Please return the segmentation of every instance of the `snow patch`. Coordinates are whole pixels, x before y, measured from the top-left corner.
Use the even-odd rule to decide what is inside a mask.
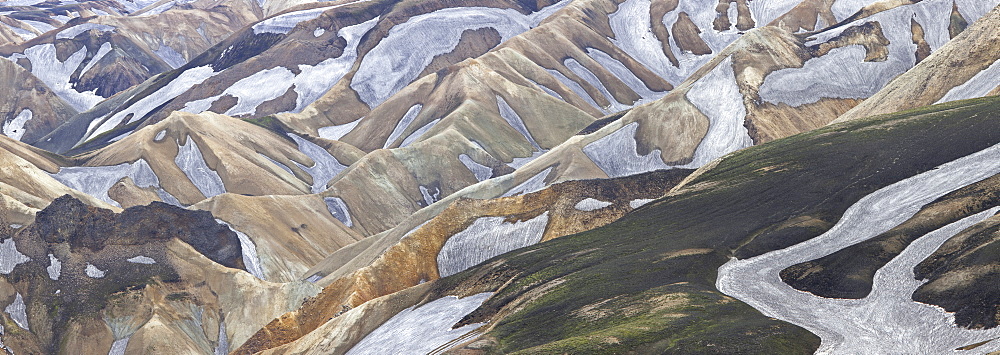
[[[845,212],[836,225],[823,234],[790,247],[743,260],[733,259],[719,268],[717,286],[719,290],[752,306],[765,315],[799,325],[820,337],[822,341],[818,353],[949,353],[958,347],[1000,337],[1000,329],[982,330],[965,329],[954,325],[954,315],[942,312],[939,308],[912,301],[912,294],[924,281],[914,279],[913,268],[954,234],[994,214],[997,208],[971,216],[930,233],[912,243],[900,254],[876,273],[871,293],[864,299],[829,299],[796,290],[781,280],[779,273],[785,268],[830,254],[874,237],[907,221],[925,205],[950,192],[1000,173],[1000,143],[984,150],[942,165],[880,189],[860,199]],[[975,349],[984,352],[992,351],[987,349]]]
[[[414,142],[421,137],[438,123],[442,120],[439,118],[431,121],[419,128],[404,139],[400,146],[400,147],[404,147],[408,146]]]
[[[30,331],[26,311],[26,307],[22,295],[18,292],[15,297],[14,301],[5,308],[5,313],[9,314],[12,320],[21,328]]]
[[[127,337],[115,340],[112,345],[109,351],[108,355],[124,355],[129,341],[131,337]]]
[[[87,262],[85,270],[86,275],[92,278],[102,278],[105,276],[106,272]]]
[[[242,255],[242,259],[247,272],[261,280],[265,280],[263,266],[258,255],[256,247],[253,241],[244,233],[236,229],[229,223],[219,219],[215,219],[218,223],[226,225],[230,230],[237,234],[241,247]]]
[[[339,197],[325,197],[324,201],[327,206],[328,210],[333,216],[344,224],[348,227],[352,227],[353,225],[347,204]]]
[[[10,274],[17,265],[23,263],[30,261],[31,259],[17,250],[15,242],[12,237],[7,239],[0,241],[0,274]]]
[[[109,197],[108,190],[116,183],[125,177],[129,177],[140,188],[152,187],[156,188],[161,197],[169,195],[160,187],[158,178],[144,159],[140,159],[133,163],[124,163],[113,166],[83,167],[63,167],[55,174],[50,174],[54,179],[71,188],[85,193],[107,203],[120,207],[118,203]],[[173,197],[163,200],[169,202]]]
[[[569,88],[572,92],[592,106],[601,110],[601,106],[597,104],[594,100],[585,90],[580,84],[572,80],[557,70],[551,69],[546,69],[547,72],[558,80],[564,85]]]
[[[178,153],[174,160],[176,165],[180,168],[199,191],[207,198],[225,193],[226,189],[222,180],[217,172],[208,167],[200,150],[196,142],[188,135],[184,145],[179,145]]]
[[[7,27],[24,40],[27,41],[35,38],[38,36],[34,32],[19,27],[13,26],[3,23],[3,25]]]
[[[564,65],[574,73],[599,91],[608,100],[609,104],[608,106],[599,108],[606,114],[620,112],[630,108],[633,103],[624,104],[617,101],[595,74],[581,64],[573,58],[568,58],[564,61]]]
[[[378,23],[379,18],[377,17],[360,24],[346,27],[338,31],[338,35],[346,40],[347,45],[340,57],[327,59],[315,66],[299,65],[300,74],[296,76],[293,82],[295,90],[298,95],[294,112],[301,112],[305,107],[314,102],[333,87],[353,66],[357,59],[359,45],[362,37]]]
[[[102,32],[110,32],[115,30],[116,28],[112,26],[100,24],[92,23],[83,23],[63,30],[56,34],[56,39],[72,39],[84,32],[92,30],[96,30]]]
[[[228,336],[226,330],[226,326],[224,321],[220,321],[219,324],[218,342],[213,352],[216,355],[225,355],[229,354],[229,347]]]
[[[646,155],[639,155],[635,136],[639,123],[632,122],[619,129],[584,146],[583,151],[595,164],[611,178],[626,176],[661,169],[668,169],[673,167],[663,162],[660,149],[654,149]]]
[[[538,243],[542,238],[548,223],[548,211],[534,218],[525,221],[507,222],[507,217],[482,217],[475,220],[468,228],[451,236],[446,242],[437,256],[438,270],[440,276],[445,277],[458,273],[489,259],[507,252]]]
[[[617,10],[609,15],[609,23],[615,38],[609,40],[616,46],[647,68],[675,85],[676,77],[673,73],[673,65],[663,51],[661,41],[652,33],[650,13],[650,0],[627,0],[619,5]]]
[[[405,353],[420,354],[430,353],[434,350],[480,327],[481,323],[466,325],[455,329],[451,327],[465,316],[473,311],[489,298],[492,293],[482,293],[460,299],[454,296],[443,297],[418,307],[414,306],[401,311],[370,333],[347,352],[348,355]]]
[[[649,69],[674,86],[678,86],[724,48],[741,36],[740,32],[732,28],[721,32],[714,29],[713,22],[716,17],[715,6],[699,0],[681,0],[675,9],[667,13],[660,19],[650,19],[650,0],[628,0],[620,5],[617,11],[609,15],[610,24],[615,38],[610,41],[648,69]],[[706,43],[713,53],[704,55],[698,55],[680,50],[673,36],[667,41],[667,47],[677,60],[679,65],[675,66],[665,54],[662,39],[658,39],[652,31],[651,21],[661,21],[670,31],[678,19],[681,12],[686,13],[700,31],[699,37]]]
[[[686,99],[710,119],[710,125],[708,131],[696,150],[692,162],[684,166],[690,168],[697,168],[727,154],[737,150],[752,146],[753,142],[744,124],[746,113],[743,98],[736,83],[735,75],[731,62],[731,57],[727,57],[707,75],[694,83],[686,94]]]
[[[620,61],[612,57],[608,54],[600,50],[593,48],[587,48],[588,55],[623,82],[631,89],[642,98],[631,105],[634,106],[647,102],[654,101],[663,97],[667,91],[661,92],[652,91],[648,86]]]
[[[412,123],[422,109],[422,104],[416,104],[411,106],[397,124],[384,144],[384,148],[389,148],[402,134]]]
[[[56,27],[44,22],[28,20],[20,20],[21,22],[30,26],[36,29],[40,33],[46,33],[56,28]]]
[[[549,167],[535,175],[513,188],[507,191],[502,197],[507,197],[531,193],[543,189],[546,185],[544,181],[551,171],[552,171],[553,167]]]
[[[586,198],[581,200],[574,206],[576,210],[585,211],[592,211],[602,209],[612,205],[614,203],[591,198]]]
[[[322,127],[318,128],[318,135],[322,138],[333,140],[338,140],[352,131],[360,122],[364,118],[359,118],[359,119],[345,124]]]
[[[0,2],[0,5],[5,6],[29,6],[36,5],[40,3],[45,2],[45,0],[9,0],[7,1]]]
[[[86,57],[87,51],[85,47],[81,48],[62,62],[57,59],[55,45],[50,43],[30,47],[24,50],[23,57],[29,60],[31,64],[31,73],[44,83],[59,97],[64,100],[79,112],[88,110],[104,99],[93,91],[78,93],[70,82],[70,78]],[[15,61],[19,54],[15,53],[9,60]]]
[[[296,105],[292,112],[299,112],[318,99],[331,88],[350,70],[357,58],[357,50],[361,37],[378,23],[378,17],[360,24],[342,28],[337,34],[348,42],[342,55],[336,58],[328,58],[315,65],[299,64],[297,76],[291,69],[280,66],[258,72],[239,80],[218,95],[186,103],[183,111],[198,113],[207,110],[213,102],[228,94],[238,98],[238,104],[227,111],[226,115],[254,115],[260,104],[278,98],[290,89],[296,92]],[[330,8],[314,9],[315,10],[326,10]],[[279,18],[286,15],[282,15],[272,19]]]
[[[991,65],[982,71],[976,74],[966,82],[951,89],[940,99],[935,103],[941,103],[959,100],[983,97],[999,85],[998,78],[1000,78],[1000,60],[995,60]]]
[[[325,12],[331,9],[339,6],[324,7],[290,12],[266,19],[252,26],[254,34],[270,33],[283,34],[287,34],[301,22],[309,21],[317,18]]]
[[[535,26],[550,14],[568,4],[570,0],[564,0],[531,14],[525,15],[513,9],[501,9],[485,7],[466,7],[448,8],[412,17],[404,23],[394,26],[378,44],[364,56],[350,86],[368,106],[374,108],[414,80],[436,56],[454,51],[464,31],[486,28],[496,29],[501,36],[503,42]]]
[[[224,113],[231,116],[252,115],[256,114],[256,110],[259,105],[265,102],[279,97],[287,91],[288,87],[281,84],[288,84],[295,78],[295,74],[290,70],[282,66],[278,66],[273,68],[260,71],[244,78],[236,82],[225,90],[219,97],[226,95],[231,95],[237,98],[237,104]]]
[[[782,103],[797,106],[816,102],[823,98],[867,98],[879,91],[891,80],[914,66],[916,45],[912,43],[911,20],[915,19],[924,27],[925,37],[934,49],[947,41],[948,36],[947,29],[950,18],[952,0],[927,0],[915,4],[900,6],[819,34],[805,44],[808,46],[828,41],[849,28],[872,22],[879,23],[888,42],[888,59],[883,61],[865,62],[866,51],[862,45],[851,45],[834,49],[823,56],[807,60],[802,68],[789,68],[778,70],[766,76],[759,92],[764,101],[775,104]]]
[[[537,82],[529,78],[525,77],[525,79],[529,81],[537,87],[539,88],[546,93],[555,98],[565,101],[562,96],[553,90],[548,87]]]
[[[172,68],[176,69],[182,66],[187,63],[187,61],[182,54],[178,52],[168,45],[162,44],[154,53],[158,56]]]
[[[95,65],[106,55],[112,50],[111,42],[104,42],[101,46],[96,53],[90,60],[81,72],[81,76],[87,72]]]
[[[32,111],[29,109],[24,109],[15,117],[11,120],[4,123],[2,128],[3,134],[13,139],[20,141],[25,132],[24,126],[26,122],[32,119]]]
[[[258,153],[259,155],[267,160],[276,166],[284,170],[290,174],[294,174],[290,167],[282,163],[277,161],[262,153]]]
[[[690,86],[685,98],[709,118],[710,123],[708,131],[696,150],[691,162],[682,166],[686,168],[696,168],[733,151],[751,146],[753,142],[743,124],[746,113],[742,97],[736,84],[730,58],[727,57],[707,75]],[[638,122],[632,122],[612,133],[588,144],[583,148],[583,152],[610,177],[619,177],[661,169],[668,169],[674,167],[662,161],[659,148],[643,156],[638,155],[635,134],[638,127]]]
[[[434,188],[433,192],[428,188],[420,184],[419,189],[426,205],[426,207],[441,199],[441,192],[439,188],[435,187]]]
[[[126,260],[131,263],[146,264],[156,264],[155,260],[149,257],[143,255],[139,255],[128,259]]]
[[[483,181],[488,179],[492,177],[493,173],[492,169],[490,167],[480,164],[472,159],[469,155],[465,154],[460,154],[458,157],[459,161],[464,165],[471,171],[478,181]]]
[[[541,148],[529,132],[524,122],[512,107],[508,105],[506,101],[500,96],[496,94],[496,99],[500,115],[510,126],[516,130],[537,150],[543,150]]]
[[[187,91],[194,86],[217,74],[210,66],[202,66],[186,70],[159,90],[140,99],[130,106],[119,111],[112,116],[92,121],[88,130],[88,134],[84,136],[80,143],[84,142],[95,136],[108,131],[121,124],[124,119],[131,117],[127,123],[133,123],[143,118],[150,112]]]
[[[61,274],[61,261],[52,254],[48,254],[50,261],[50,266],[46,267],[46,270],[50,279],[54,280],[58,280]]]
[[[631,208],[636,209],[645,205],[653,201],[655,201],[655,199],[636,199],[631,201],[630,200],[629,204]]]
[[[311,167],[307,167],[294,161],[292,162],[312,176],[312,193],[319,193],[325,190],[329,181],[347,167],[342,164],[325,149],[305,139],[294,134],[288,134],[297,144],[299,150],[310,158],[315,164]]]

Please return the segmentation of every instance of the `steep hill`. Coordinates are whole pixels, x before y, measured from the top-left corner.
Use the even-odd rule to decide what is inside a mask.
[[[1000,0],[335,0],[101,0],[78,2],[19,0],[0,4],[0,120],[0,316],[0,348],[12,353],[185,353],[294,354],[453,353],[986,353],[1000,350],[994,244],[1000,212],[1000,100],[996,77]]]
[[[454,276],[433,283],[414,304],[417,310],[400,313],[357,343],[364,346],[412,344],[399,336],[409,329],[441,335],[441,350],[457,344],[471,351],[575,352],[580,350],[698,352],[718,351],[753,353],[807,351],[821,345],[798,328],[769,319],[726,295],[748,303],[766,314],[802,326],[821,336],[822,349],[851,352],[863,337],[913,330],[921,336],[905,340],[911,349],[945,351],[995,338],[996,331],[980,332],[955,328],[943,333],[936,324],[949,322],[939,311],[927,312],[905,293],[900,298],[866,299],[866,303],[848,304],[813,296],[786,296],[798,292],[785,285],[770,286],[780,270],[771,267],[830,249],[816,247],[807,253],[775,251],[790,246],[799,251],[830,239],[830,248],[844,248],[905,221],[925,203],[1000,172],[994,157],[999,142],[994,118],[1000,99],[965,101],[832,126],[732,154],[665,197],[607,226],[511,252]],[[993,214],[958,209],[965,219],[936,234],[937,245],[957,232]],[[880,293],[914,292],[920,284],[909,275],[895,273]],[[467,297],[472,306],[429,314],[418,312],[424,307],[459,302],[447,295]],[[869,328],[855,327],[854,309],[872,314]],[[909,261],[912,267],[938,247],[925,243]],[[851,228],[870,229],[850,240],[835,237]],[[876,322],[887,312],[899,312],[886,323]],[[852,178],[821,172],[847,170]],[[884,342],[885,349],[902,349],[903,344]],[[339,327],[357,327],[357,321],[341,321]],[[322,352],[322,341],[304,346]],[[873,208],[893,217],[881,221]],[[983,352],[998,346],[991,343],[976,349]],[[357,320],[350,309],[340,317]],[[319,334],[302,340],[319,341],[325,336]],[[424,314],[420,323],[406,317]],[[828,196],[821,204],[814,196]]]

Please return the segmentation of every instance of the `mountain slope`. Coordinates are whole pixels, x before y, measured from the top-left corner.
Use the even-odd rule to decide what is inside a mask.
[[[461,199],[431,220],[409,231],[398,244],[390,246],[374,260],[364,260],[370,256],[359,252],[359,247],[375,240],[367,240],[335,252],[304,274],[324,288],[323,293],[295,312],[285,315],[254,336],[237,351],[251,353],[277,347],[297,338],[322,338],[314,334],[325,321],[342,313],[341,304],[347,309],[358,307],[379,297],[399,292],[427,281],[449,275],[507,251],[607,224],[659,196],[681,181],[691,171],[678,169],[609,180],[590,180],[565,182],[531,194],[487,200]],[[370,264],[355,270],[360,259]]]
[[[452,277],[438,281],[419,305],[446,295],[468,296],[490,291],[483,305],[463,318],[457,325],[486,325],[453,345],[481,338],[492,351],[569,352],[581,349],[682,351],[689,353],[722,347],[738,353],[788,351],[780,346],[788,342],[762,343],[762,334],[771,334],[776,339],[794,339],[798,347],[809,341],[790,328],[766,326],[767,332],[723,331],[729,327],[745,329],[764,317],[740,314],[738,319],[724,305],[734,302],[715,291],[715,267],[722,266],[731,252],[748,257],[803,242],[823,234],[855,202],[878,189],[1000,143],[991,117],[1000,101],[993,99],[952,104],[838,125],[756,147],[731,155],[666,197],[607,226],[512,252]],[[936,346],[947,350],[977,342],[964,337],[942,338],[930,332],[922,346],[939,341]],[[646,310],[665,309],[695,302],[692,313],[674,311],[677,318],[645,319]],[[957,180],[967,180],[998,173],[993,163]],[[818,173],[824,169],[850,169],[857,178],[846,179]],[[853,321],[849,319],[813,317],[805,327]],[[838,335],[820,331],[825,348],[837,343]],[[828,221],[809,228],[787,222],[803,219]],[[966,336],[992,339],[988,333],[965,332]],[[381,333],[380,342],[406,341]],[[912,327],[920,324],[892,322],[893,327]],[[897,159],[894,165],[867,164],[886,160]],[[854,339],[859,335],[842,333],[838,339]],[[813,198],[816,194],[829,197],[824,204]],[[621,307],[635,307],[640,312],[627,312]],[[829,154],[832,146],[843,154]],[[930,146],[937,149],[913,149]]]
[[[758,68],[769,68],[773,73],[783,65],[794,71],[809,55],[809,47],[805,48],[801,39],[779,28],[765,27],[751,32],[742,37],[688,81],[660,100],[631,110],[618,119],[590,129],[593,133],[576,136],[520,168],[511,175],[483,182],[447,196],[430,208],[419,211],[388,232],[376,236],[380,241],[371,243],[359,256],[360,265],[365,265],[415,228],[443,211],[446,206],[460,198],[492,198],[536,191],[550,184],[566,180],[615,177],[670,167],[698,167],[729,152],[750,145],[754,140],[743,126],[756,123],[758,117],[775,118],[774,112],[767,107],[779,107],[797,121],[786,122],[776,121],[753,132],[765,142],[767,136],[781,136],[823,125],[857,101],[834,98],[823,99],[817,104],[798,109],[785,105],[774,106],[755,100],[743,100],[744,95],[759,95],[750,82]],[[716,90],[729,86],[724,108],[720,108]],[[916,10],[902,6],[885,11],[896,11],[903,15]],[[851,95],[863,96],[865,92],[860,91]],[[746,116],[740,117],[738,112],[747,112]],[[733,72],[742,73],[738,78]]]
[[[418,5],[411,2],[383,1],[324,4],[276,15],[240,31],[180,69],[158,79],[151,89],[135,94],[129,102],[119,104],[97,117],[78,117],[89,125],[87,132],[65,131],[63,139],[73,142],[49,149],[64,152],[113,129],[117,135],[133,130],[127,123],[154,124],[175,109],[198,113],[208,110],[235,116],[263,116],[271,113],[300,110],[317,99],[344,78],[350,79],[358,69],[383,73],[386,69],[379,58],[393,55],[400,45],[408,45],[410,37],[397,38],[389,31],[412,17],[419,23],[441,21],[462,17],[471,8],[484,12],[483,16],[470,18],[469,27],[489,26],[501,29],[508,38],[529,28],[555,9],[547,2],[525,4],[503,1],[476,3],[441,1]],[[385,89],[397,90],[414,79],[422,68],[388,68],[400,82]],[[253,92],[263,82],[269,83],[267,92]],[[376,52],[371,55],[374,65],[362,64],[371,50]],[[428,48],[425,55],[429,61],[437,49]],[[346,104],[344,110],[353,111],[355,107]],[[274,86],[276,82],[284,83],[283,87]],[[471,7],[491,5],[496,8]],[[353,106],[361,104],[355,99]]]
[[[75,109],[52,92],[48,87],[29,72],[12,62],[5,60],[0,60],[0,78],[4,79],[4,83],[0,88],[0,94],[7,99],[0,108],[5,114],[2,119],[3,125],[3,135],[19,141],[30,142],[36,141],[50,131],[54,129],[77,113]]]
[[[102,11],[99,17],[92,12],[88,15],[69,19],[57,9],[46,9],[49,17],[39,18],[43,13],[27,11],[10,14],[44,29],[24,42],[13,43],[0,47],[0,54],[29,71],[77,112],[87,111],[103,100],[147,80],[156,75],[180,66],[229,35],[233,31],[259,19],[259,6],[256,2],[240,0],[218,2],[202,0],[174,7],[172,1],[140,13],[138,8],[109,13]],[[31,143],[46,147],[61,144],[62,135],[50,135],[55,128],[73,119],[62,112],[50,116],[42,115],[49,121],[43,129],[37,128],[24,138]],[[25,107],[43,114],[49,108],[43,105]],[[39,139],[48,134],[45,140]]]
[[[34,219],[35,213],[44,208],[57,197],[68,194],[82,200],[92,206],[108,208],[114,208],[104,202],[79,191],[73,190],[54,179],[50,175],[61,168],[66,162],[38,149],[5,137],[0,137],[0,159],[4,168],[0,170],[0,198],[3,202],[0,206],[0,213],[4,214],[8,224],[29,225]]]
[[[913,68],[895,79],[881,91],[866,102],[859,105],[838,118],[836,123],[864,117],[918,107],[931,104],[991,95],[995,95],[998,84],[995,79],[1000,71],[1000,64],[996,64],[1000,54],[1000,48],[992,44],[1000,37],[1000,32],[995,25],[1000,22],[1000,9],[995,8],[939,49],[919,63]]]

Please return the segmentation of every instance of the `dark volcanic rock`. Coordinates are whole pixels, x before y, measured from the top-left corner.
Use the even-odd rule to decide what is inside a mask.
[[[46,208],[37,214],[35,224],[29,228],[48,243],[59,243],[68,242],[72,249],[86,248],[96,252],[110,245],[141,245],[156,240],[181,239],[212,260],[227,267],[243,269],[242,252],[237,235],[226,226],[217,223],[208,211],[191,211],[159,202],[154,202],[147,206],[138,206],[126,209],[120,215],[104,209],[85,205],[68,194],[55,200]]]
[[[35,223],[16,232],[13,237],[18,252],[27,257],[27,261],[15,266],[6,278],[24,297],[32,333],[38,337],[38,343],[48,347],[45,352],[56,353],[70,331],[70,324],[81,319],[97,317],[125,293],[142,289],[151,284],[182,284],[180,269],[186,265],[178,262],[167,245],[176,238],[187,243],[203,255],[227,267],[244,268],[238,236],[225,225],[219,224],[208,211],[191,211],[158,202],[126,209],[121,213],[86,205],[75,198],[65,195],[55,200],[45,209],[37,213]]]

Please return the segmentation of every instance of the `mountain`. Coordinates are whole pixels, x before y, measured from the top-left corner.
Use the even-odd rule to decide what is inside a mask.
[[[77,113],[87,111],[103,100],[181,65],[228,36],[231,32],[259,19],[261,10],[256,2],[241,0],[219,2],[202,0],[178,4],[175,0],[144,4],[88,1],[82,6],[59,6],[51,7],[35,4],[38,8],[19,8],[6,15],[23,33],[24,40],[11,42],[0,46],[0,55],[9,59],[31,73],[27,81],[41,81],[34,85],[36,91],[49,91],[63,101],[58,103],[73,108],[68,113],[65,107],[51,107],[55,103],[21,104],[44,119],[44,127],[37,123],[27,126],[24,141],[41,146],[57,145],[50,133],[58,127],[74,120]]]
[[[94,114],[78,116],[70,125],[88,125],[86,132],[69,128],[52,132],[65,142],[46,147],[63,153],[110,131],[115,137],[142,125],[158,122],[174,109],[197,113],[208,110],[235,116],[264,116],[272,113],[301,110],[332,88],[343,78],[352,78],[357,70],[380,72],[383,67],[376,59],[393,53],[397,45],[406,45],[412,42],[388,32],[397,25],[405,26],[405,20],[416,17],[423,26],[463,16],[463,7],[477,4],[442,2],[416,5],[412,3],[395,6],[397,1],[361,1],[351,2],[304,5],[310,8],[281,13],[242,29],[181,67],[155,79],[146,90],[134,93],[128,101],[111,103]],[[487,25],[501,28],[508,37],[523,31],[539,21],[553,9],[541,2],[530,7],[504,1],[496,1],[494,10],[485,11],[488,15],[473,18],[469,26]],[[419,68],[397,68],[398,80],[413,80]],[[270,85],[266,91],[251,90],[263,83],[277,81],[288,84],[284,87]],[[372,62],[355,69],[373,49]],[[441,53],[435,52],[441,49],[427,51],[428,60]],[[419,31],[405,31],[413,35]],[[354,107],[362,104],[355,100]],[[397,86],[409,83],[402,81]]]
[[[399,336],[418,330],[440,343],[419,345],[428,348],[456,345],[475,350],[510,352],[642,351],[695,352],[721,348],[723,352],[813,352],[821,343],[802,329],[775,321],[744,307],[737,299],[776,313],[775,307],[804,310],[769,314],[819,333],[824,349],[852,350],[851,339],[948,322],[942,313],[912,311],[924,318],[894,318],[874,329],[858,328],[851,309],[864,310],[911,302],[905,294],[885,301],[867,298],[865,304],[846,304],[804,293],[795,301],[785,295],[796,291],[753,280],[777,278],[780,269],[763,266],[806,258],[829,249],[818,249],[800,255],[781,248],[816,244],[862,227],[869,235],[904,222],[925,203],[1000,172],[993,159],[998,141],[992,117],[1000,104],[996,98],[939,106],[837,125],[765,144],[730,155],[666,196],[606,226],[517,250],[413,291],[420,295],[394,294],[378,303],[403,311],[363,338],[355,336],[350,340],[375,352],[404,344],[417,345]],[[913,347],[948,350],[993,338],[990,334],[953,328],[947,333],[923,339]],[[276,351],[300,349],[321,352],[337,343],[325,343],[324,337],[341,336],[332,328],[322,331]],[[963,225],[935,238],[938,245],[959,230],[996,213],[995,207],[983,213],[958,208]],[[340,330],[362,327],[357,312],[373,312],[363,305],[338,316]],[[898,286],[912,293],[920,284],[915,280],[906,287],[891,278],[879,292],[892,294]],[[880,221],[875,198],[898,202],[883,213],[894,217]],[[854,179],[820,172],[847,170]],[[840,240],[830,248],[846,248],[850,240]],[[813,196],[817,194],[831,197],[821,204]],[[922,247],[926,258],[937,246]],[[895,159],[897,164],[885,165],[875,163]],[[389,306],[393,299],[410,302]],[[887,342],[883,346],[890,349],[899,344]],[[739,259],[728,259],[732,250]],[[268,328],[288,322],[275,321]]]
[[[748,75],[726,77],[726,72],[753,73],[757,67],[770,68],[772,73],[791,75],[811,68],[802,63],[819,61],[844,43],[846,35],[812,34],[800,36],[806,38],[828,38],[830,45],[814,44],[807,46],[803,38],[777,27],[765,27],[742,36],[691,78],[661,99],[609,119],[588,129],[591,133],[574,137],[516,170],[514,174],[474,185],[446,197],[430,208],[418,211],[394,228],[332,255],[305,277],[335,275],[321,298],[329,316],[341,311],[335,307],[326,307],[328,303],[354,307],[363,302],[438,277],[434,272],[416,272],[409,266],[403,278],[398,271],[367,273],[362,270],[399,257],[396,250],[408,250],[401,255],[420,254],[406,245],[420,227],[446,213],[444,208],[465,198],[486,199],[532,192],[559,181],[622,176],[675,166],[696,168],[740,147],[821,126],[851,108],[859,100],[837,98],[844,93],[863,98],[870,86],[861,85],[840,87],[841,94],[819,91],[820,101],[796,107],[784,103],[772,104],[764,100],[744,100],[743,96],[764,96],[770,86],[760,82],[751,87]],[[883,22],[896,21],[900,18],[909,18],[920,9],[913,6],[933,6],[934,2],[871,10]],[[875,31],[868,18],[861,18],[829,31],[851,33],[856,38],[863,38],[861,30]],[[899,58],[895,65],[905,65],[906,49],[891,50],[884,45],[872,44],[872,51],[882,51],[886,58],[872,63],[889,68],[890,54]],[[730,109],[717,109],[718,97],[714,90],[727,83],[731,86]],[[658,141],[663,145],[640,150],[643,142]],[[424,250],[426,260],[435,255],[440,258],[440,250]],[[775,121],[779,111],[796,121]],[[500,224],[481,231],[487,233],[510,227]],[[743,117],[722,116],[717,113],[739,113],[741,108],[745,113]],[[660,130],[645,134],[638,129],[645,126]],[[448,237],[459,235],[463,229],[442,233]],[[700,97],[712,98],[715,102],[697,101]],[[450,223],[462,225],[465,221],[449,219]],[[871,63],[858,59],[858,65],[863,67]],[[414,261],[397,265],[427,264]],[[754,127],[758,122],[761,128],[750,130],[744,125]],[[826,81],[818,80],[815,85],[829,85]],[[772,121],[758,121],[756,117],[765,117]],[[746,63],[747,67],[737,67],[738,63]],[[527,219],[517,218],[523,223],[529,223]],[[790,67],[779,70],[781,64]],[[717,124],[725,121],[728,127]],[[354,286],[361,280],[362,286]],[[512,216],[519,212],[509,211]],[[874,37],[884,36],[879,32]]]
[[[1000,352],[993,242],[997,227],[997,81],[999,0],[770,1],[634,0],[336,0],[193,0],[56,2],[32,0],[0,3],[0,80],[4,85],[0,168],[0,347],[10,353],[335,353],[887,353]]]

